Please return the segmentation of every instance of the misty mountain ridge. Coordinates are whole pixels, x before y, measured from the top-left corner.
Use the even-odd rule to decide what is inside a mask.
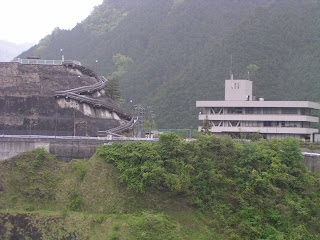
[[[94,11],[86,19],[71,30],[56,29],[29,50],[19,56],[24,57],[33,55],[48,59],[60,58],[60,48],[64,49],[65,58],[75,59],[98,70],[99,75],[109,76],[117,69],[112,60],[113,56],[119,53],[132,58],[133,62],[126,73],[120,77],[123,96],[127,103],[131,98],[134,102],[152,106],[155,113],[158,127],[165,128],[179,128],[199,125],[197,118],[196,100],[222,100],[224,96],[224,80],[229,78],[230,66],[230,56],[233,55],[233,71],[236,78],[247,78],[247,65],[255,64],[260,68],[249,77],[254,81],[254,92],[256,96],[263,97],[267,100],[303,100],[320,101],[319,93],[320,85],[318,78],[320,71],[319,67],[320,57],[320,6],[319,1],[309,0],[302,1],[296,0],[245,0],[241,1],[231,0],[204,0],[200,1],[186,0],[165,0],[161,1],[151,0],[106,0],[99,6],[95,7]]]
[[[30,43],[26,43],[18,44],[4,40],[0,40],[0,62],[8,62],[12,60],[14,58],[34,45],[35,44]]]

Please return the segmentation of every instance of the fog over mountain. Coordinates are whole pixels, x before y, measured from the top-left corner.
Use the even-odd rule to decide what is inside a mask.
[[[17,56],[23,52],[27,50],[32,46],[35,44],[29,43],[17,44],[4,40],[0,40],[0,62],[6,62],[10,61]]]

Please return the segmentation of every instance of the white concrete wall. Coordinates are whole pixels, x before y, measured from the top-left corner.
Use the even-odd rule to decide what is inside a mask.
[[[66,108],[75,109],[78,111],[82,112],[84,115],[95,118],[108,119],[113,119],[120,120],[120,118],[117,114],[113,113],[112,113],[106,109],[102,108],[94,108],[90,105],[86,103],[79,103],[78,101],[71,99],[70,98],[67,102],[65,98],[61,98],[57,99],[58,106],[61,108]]]
[[[208,117],[208,120],[215,120],[222,121],[220,120],[235,121],[288,121],[293,122],[291,121],[308,122],[318,122],[320,118],[316,117],[303,115],[289,115],[291,114],[286,115],[278,114],[274,115],[270,114],[247,114],[249,115],[243,114],[231,114],[219,115],[207,114],[209,115],[204,114],[200,114],[199,116],[199,120],[206,120]]]
[[[49,153],[49,143],[30,142],[28,141],[1,141],[0,144],[0,160],[2,160],[10,158],[22,153],[25,152],[31,151],[39,147],[44,147]]]
[[[236,80],[225,80],[225,100],[228,101],[252,101],[252,81],[248,80],[238,79]]]

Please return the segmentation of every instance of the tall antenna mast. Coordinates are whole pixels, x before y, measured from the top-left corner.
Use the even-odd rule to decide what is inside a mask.
[[[232,55],[231,53],[231,57],[230,68],[230,79],[233,80],[233,71],[232,73],[233,67],[233,60]]]

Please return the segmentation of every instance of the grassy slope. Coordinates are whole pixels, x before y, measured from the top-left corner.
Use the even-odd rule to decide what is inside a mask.
[[[38,153],[33,152],[20,155],[10,160],[0,162],[0,204],[1,208],[0,215],[0,235],[5,238],[14,237],[19,240],[25,236],[32,238],[44,237],[46,239],[68,239],[75,235],[79,239],[151,239],[147,237],[153,236],[152,239],[192,239],[196,237],[206,239],[211,233],[201,223],[202,216],[186,205],[186,200],[167,193],[152,192],[144,195],[136,194],[126,189],[125,185],[120,184],[118,180],[119,174],[117,169],[95,156],[88,161],[74,160],[69,163],[57,162],[53,156],[46,155],[40,167],[34,167],[33,163]]]

